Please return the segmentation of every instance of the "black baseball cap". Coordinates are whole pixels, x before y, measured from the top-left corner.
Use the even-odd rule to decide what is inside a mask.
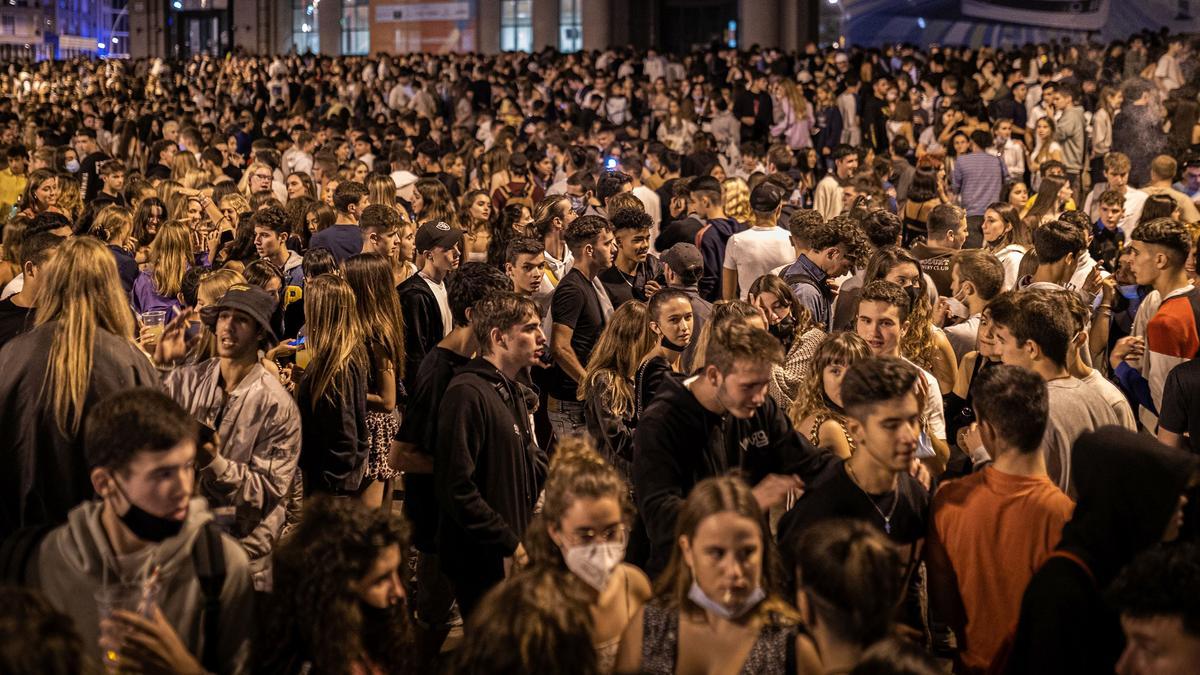
[[[661,259],[676,275],[683,275],[690,271],[703,268],[703,257],[699,250],[694,244],[686,242],[678,242],[661,255]]]
[[[231,309],[243,312],[255,320],[266,333],[272,343],[279,342],[269,320],[276,307],[276,299],[262,288],[251,284],[235,284],[229,288],[223,297],[216,304],[202,308],[200,313],[202,322],[211,329],[215,330],[218,317],[222,309]]]
[[[772,213],[778,208],[783,198],[782,190],[777,186],[765,180],[753,189],[750,196],[750,204],[753,211],[761,213]]]
[[[442,221],[427,221],[420,226],[415,236],[415,249],[419,252],[429,251],[435,247],[451,248],[460,242],[463,237],[463,230]]]

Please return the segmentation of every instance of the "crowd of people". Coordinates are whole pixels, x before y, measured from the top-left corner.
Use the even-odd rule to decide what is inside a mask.
[[[579,53],[249,57],[8,63],[0,81],[0,572],[0,669],[6,672],[335,673],[1192,673],[1200,669],[1200,526],[1189,503],[1200,477],[1200,289],[1194,285],[1200,246],[1200,46],[1162,31],[1104,45],[1068,41],[1014,48],[722,49],[675,55],[626,49]]]

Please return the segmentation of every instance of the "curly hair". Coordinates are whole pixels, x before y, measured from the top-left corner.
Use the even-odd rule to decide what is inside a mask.
[[[789,414],[794,426],[798,428],[803,420],[827,407],[823,378],[825,369],[836,364],[847,368],[857,361],[871,357],[871,351],[865,340],[852,331],[828,335],[824,338],[814,354],[812,362],[805,379],[801,384]]]
[[[321,496],[308,499],[300,525],[276,547],[274,554],[274,595],[258,645],[262,652],[254,657],[262,672],[296,672],[301,662],[312,662],[312,671],[327,674],[351,672],[354,665],[368,659],[386,672],[408,672],[407,657],[411,650],[406,613],[399,609],[387,626],[365,624],[359,598],[351,589],[352,583],[366,577],[380,555],[387,547],[398,546],[402,556],[407,551],[408,535],[404,522],[387,511],[370,509],[356,500],[341,500]]]

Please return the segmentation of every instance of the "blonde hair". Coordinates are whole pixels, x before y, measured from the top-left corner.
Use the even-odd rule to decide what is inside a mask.
[[[186,151],[180,151],[175,156],[172,163],[171,174],[171,180],[182,183],[187,175],[191,172],[199,170],[200,164],[193,153]]]
[[[823,380],[824,369],[834,365],[849,366],[856,362],[871,357],[870,349],[864,339],[852,332],[830,334],[824,338],[816,350],[805,378],[800,384],[796,398],[788,413],[794,427],[799,428],[802,421],[808,417],[828,408],[825,400],[826,396]]]
[[[179,183],[172,180],[163,180],[157,188],[157,195],[164,205],[166,211],[163,218],[181,220],[186,217],[186,207],[187,197],[179,192],[184,187]]]
[[[232,285],[246,282],[240,271],[228,268],[224,268],[203,275],[197,286],[197,299],[201,295],[206,295],[219,301]],[[201,362],[217,356],[216,336],[207,325],[203,325],[194,345],[189,350],[187,362],[192,364]]]
[[[335,274],[326,273],[309,280],[306,285],[304,309],[308,348],[313,355],[306,376],[312,380],[310,405],[315,409],[318,402],[327,395],[336,396],[342,394],[337,376],[353,359],[362,362],[365,337],[357,312],[355,296],[348,282]]]
[[[396,185],[390,176],[378,174],[370,174],[367,179],[367,185],[369,198],[371,204],[381,204],[397,208],[396,193]]]
[[[655,346],[656,338],[649,325],[650,319],[647,304],[639,301],[630,301],[621,305],[611,316],[589,358],[585,374],[578,387],[577,396],[579,400],[585,400],[601,394],[602,387],[608,389],[608,408],[614,416],[623,417],[634,409],[634,393],[632,384],[638,367],[643,359]]]
[[[155,286],[155,292],[159,295],[173,299],[180,291],[184,277],[189,267],[193,255],[190,228],[184,223],[177,220],[168,220],[159,229],[149,247],[149,257],[152,267],[152,276]]]
[[[73,222],[83,212],[84,208],[81,181],[76,175],[70,174],[58,175],[59,193],[55,206],[66,214]]]
[[[796,119],[804,117],[807,109],[808,104],[802,92],[793,79],[786,78],[781,81],[781,84],[785,98],[791,103]]]
[[[55,259],[43,273],[46,277],[36,296],[36,326],[56,321],[42,391],[43,397],[48,391],[56,426],[66,435],[72,435],[78,431],[83,419],[83,407],[91,379],[96,331],[103,330],[123,339],[133,340],[134,325],[127,298],[118,276],[115,260],[105,244],[92,237],[70,238],[62,243]]]
[[[748,185],[743,179],[736,177],[724,179],[721,184],[724,211],[728,217],[742,223],[751,222],[752,216],[749,198],[750,192]]]
[[[124,247],[132,232],[133,220],[132,215],[128,209],[114,204],[110,204],[100,209],[94,219],[90,230],[91,234],[110,244]]]

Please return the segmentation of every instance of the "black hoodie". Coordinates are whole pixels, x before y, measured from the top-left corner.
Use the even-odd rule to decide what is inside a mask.
[[[1079,436],[1072,449],[1072,464],[1078,501],[1056,550],[1076,556],[1087,565],[1089,572],[1069,558],[1052,557],[1034,574],[1023,596],[1015,641],[1007,666],[1007,673],[1112,673],[1125,644],[1117,613],[1105,604],[1101,593],[1137,554],[1160,541],[1197,464],[1197,458],[1162,445],[1151,437],[1110,425]]]
[[[812,445],[794,430],[784,412],[769,397],[750,419],[738,419],[730,415],[718,415],[704,408],[682,381],[668,376],[663,379],[655,398],[639,419],[634,441],[633,481],[639,516],[646,528],[652,545],[646,571],[653,577],[664,569],[674,546],[676,519],[686,497],[697,483],[707,478],[738,472],[752,487],[769,474],[797,474],[807,481],[819,470],[828,454]]]
[[[504,376],[496,367],[483,358],[475,358],[457,371],[444,395],[438,415],[434,472],[435,487],[441,514],[438,534],[440,558],[448,570],[468,571],[484,558],[494,563],[514,553],[530,521],[547,468],[547,458],[535,441],[527,400],[529,395],[537,396],[529,388]]]

